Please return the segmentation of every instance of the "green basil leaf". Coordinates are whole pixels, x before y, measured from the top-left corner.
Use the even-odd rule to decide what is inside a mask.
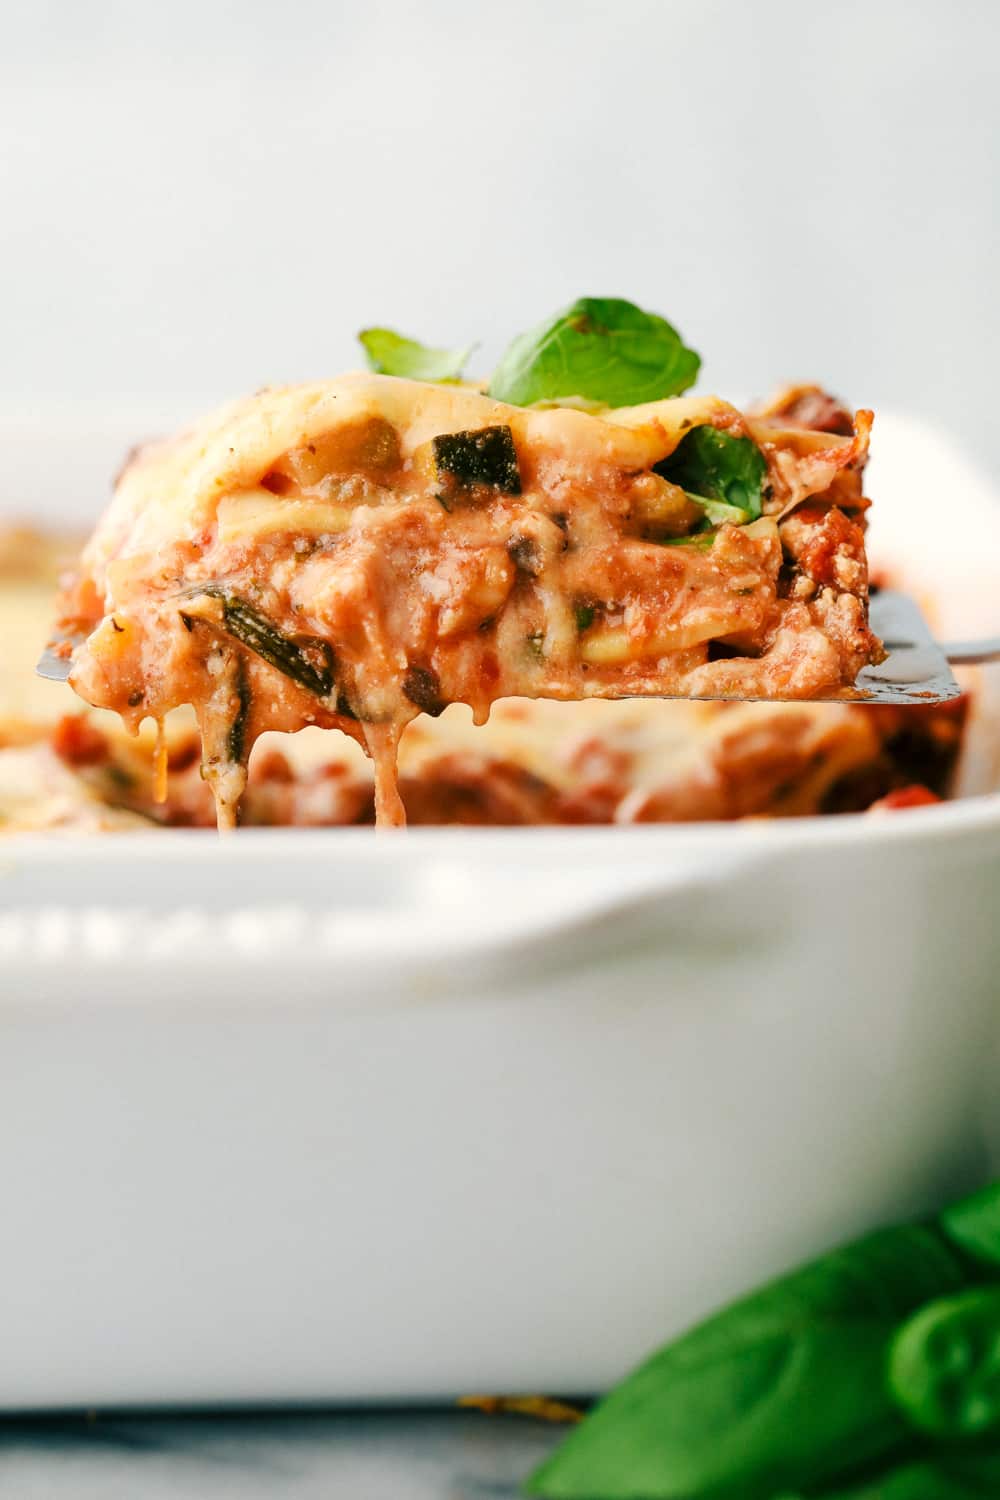
[[[431,348],[385,328],[369,328],[359,333],[358,338],[364,348],[369,366],[374,372],[416,380],[441,383],[458,381],[476,345],[472,344],[456,350]]]
[[[957,1454],[942,1454],[936,1457],[910,1461],[845,1486],[782,1494],[773,1500],[995,1500],[1000,1493],[1000,1448]]]
[[[978,1437],[1000,1430],[1000,1288],[977,1288],[955,1296],[938,1299],[916,1312],[893,1338],[889,1360],[889,1385],[901,1413],[919,1431],[941,1439]]]
[[[776,1493],[819,1486],[861,1465],[894,1455],[906,1438],[906,1428],[885,1384],[885,1362],[890,1339],[901,1321],[930,1298],[963,1288],[965,1264],[935,1227],[913,1226],[879,1232],[829,1255],[730,1306],[659,1352],[605,1399],[528,1482],[528,1493],[562,1500],[771,1500]]]
[[[748,520],[761,516],[767,473],[766,462],[761,451],[750,438],[731,435],[707,424],[691,428],[669,456],[654,466],[654,472],[683,489],[699,504],[719,503],[746,513]]]
[[[1000,1181],[956,1203],[940,1215],[939,1222],[947,1237],[975,1261],[985,1267],[993,1267],[1000,1272]]]
[[[608,407],[630,406],[680,394],[694,383],[700,367],[700,357],[684,345],[679,334],[666,320],[627,301],[614,298],[581,298],[552,318],[514,339],[502,356],[490,382],[488,394],[498,400],[524,406],[576,398]]]

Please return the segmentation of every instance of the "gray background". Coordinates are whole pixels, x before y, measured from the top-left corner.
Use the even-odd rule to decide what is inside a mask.
[[[929,414],[994,468],[995,354],[1000,326],[997,284],[1000,6],[987,0],[851,0],[838,4],[653,0],[355,3],[332,0],[173,0],[168,4],[28,0],[5,7],[0,66],[0,404],[28,411],[42,399],[181,414],[262,383],[332,374],[359,362],[352,333],[373,320],[440,342],[481,338],[483,370],[510,335],[579,293],[627,295],[671,317],[705,358],[702,388],[756,392],[784,377],[821,377],[854,401]]]

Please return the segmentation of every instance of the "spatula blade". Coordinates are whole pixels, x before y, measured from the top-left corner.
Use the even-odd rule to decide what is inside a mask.
[[[882,589],[872,596],[870,610],[871,627],[882,640],[889,655],[881,665],[867,667],[859,675],[854,689],[847,695],[856,701],[900,705],[927,704],[950,701],[960,696],[962,690],[954,676],[941,646],[935,639],[918,606],[910,596],[900,591]]]
[[[882,589],[871,598],[870,616],[872,629],[883,641],[889,654],[886,661],[878,666],[867,667],[860,673],[854,688],[845,690],[839,698],[862,703],[897,705],[931,704],[950,701],[961,695],[962,691],[952,672],[942,648],[933,636],[919,608],[911,597],[899,591]],[[51,681],[66,682],[73,665],[70,656],[59,654],[55,643],[44,650],[36,667],[36,674]]]
[[[34,669],[37,675],[48,680],[63,682],[67,681],[72,668],[72,658],[68,655],[60,655],[54,645],[48,645],[42,653]]]

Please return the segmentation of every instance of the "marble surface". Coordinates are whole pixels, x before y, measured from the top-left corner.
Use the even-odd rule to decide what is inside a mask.
[[[503,1500],[517,1495],[520,1482],[559,1441],[566,1429],[514,1416],[488,1416],[472,1412],[281,1413],[195,1416],[108,1416],[0,1420],[0,1493],[22,1500],[266,1500],[426,1500]]]

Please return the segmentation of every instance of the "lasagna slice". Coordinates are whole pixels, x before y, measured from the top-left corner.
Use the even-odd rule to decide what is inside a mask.
[[[882,650],[868,627],[862,479],[872,414],[858,411],[846,433],[797,428],[780,405],[750,419],[718,398],[676,398],[600,413],[507,406],[469,388],[360,374],[318,384],[269,390],[224,408],[181,437],[142,448],[127,466],[63,600],[63,629],[78,637],[69,681],[84,700],[117,711],[130,729],[190,702],[199,719],[204,776],[214,790],[220,827],[236,824],[251,745],[265,731],[334,726],[359,741],[374,761],[377,822],[397,825],[406,820],[395,777],[398,740],[408,721],[463,701],[481,724],[497,699],[649,696],[802,699],[841,694]]]

